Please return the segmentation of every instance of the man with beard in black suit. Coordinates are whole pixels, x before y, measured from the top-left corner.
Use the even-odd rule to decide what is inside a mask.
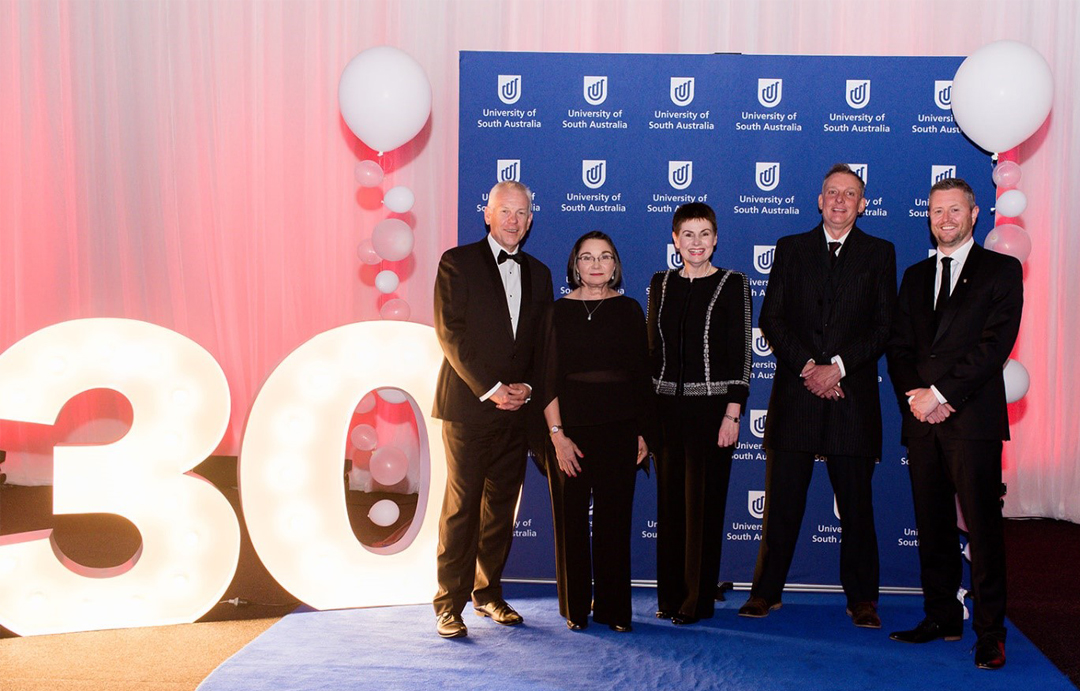
[[[1002,370],[1015,343],[1020,324],[1023,301],[1022,266],[1015,258],[985,250],[971,236],[979,212],[971,187],[961,179],[949,178],[932,185],[928,203],[929,225],[937,247],[935,255],[908,268],[902,280],[888,355],[890,375],[902,409],[902,436],[908,452],[919,547],[925,618],[913,630],[893,632],[890,639],[919,644],[937,639],[960,640],[963,628],[963,606],[957,597],[962,571],[956,508],[957,498],[968,530],[971,559],[971,585],[974,602],[975,664],[981,669],[997,669],[1005,665],[1006,578],[1002,511],[1002,442],[1010,437]]]

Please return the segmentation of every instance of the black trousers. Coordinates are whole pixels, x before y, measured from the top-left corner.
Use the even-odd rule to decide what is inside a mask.
[[[712,618],[720,563],[727,493],[734,447],[718,448],[717,438],[726,405],[708,397],[682,397],[660,396],[658,405],[664,442],[657,463],[658,498],[657,555],[658,609],[699,618]]]
[[[438,590],[433,603],[437,615],[446,612],[461,613],[470,598],[477,606],[502,598],[501,576],[510,550],[514,526],[514,514],[526,469],[527,445],[525,430],[521,427],[489,427],[443,421],[443,438],[446,450],[447,482],[440,519],[437,567]]]
[[[815,457],[812,453],[767,450],[765,512],[762,537],[750,595],[761,597],[771,604],[780,601],[797,543],[805,510],[807,493],[815,463]],[[849,607],[861,602],[877,602],[879,593],[879,557],[873,511],[871,479],[876,465],[872,457],[834,456],[827,458],[826,465],[835,496],[841,524],[840,579]]]
[[[935,427],[928,436],[908,439],[909,466],[919,540],[919,552],[925,614],[933,621],[950,626],[962,626],[963,608],[957,597],[962,575],[962,555],[960,549],[955,496],[958,500],[967,525],[971,560],[971,590],[974,602],[973,629],[978,636],[990,635],[1004,640],[1006,631],[1004,624],[1006,605],[1006,562],[1000,499],[1002,442],[995,440],[961,440],[940,435]]]
[[[561,472],[552,452],[547,469],[552,503],[560,615],[580,623],[586,622],[592,602],[594,620],[599,623],[629,624],[631,620],[631,522],[636,474],[637,437],[632,431],[635,427],[633,421],[626,421],[583,427],[567,426],[563,432],[576,443],[585,456],[578,460],[582,471],[574,478]]]

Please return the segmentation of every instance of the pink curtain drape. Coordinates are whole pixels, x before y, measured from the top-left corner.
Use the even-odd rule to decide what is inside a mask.
[[[343,323],[377,318],[382,296],[373,288],[377,267],[361,267],[354,248],[386,214],[376,190],[359,190],[352,177],[355,162],[373,155],[345,129],[337,110],[336,84],[345,62],[364,48],[387,43],[409,52],[425,67],[434,91],[431,123],[413,142],[384,158],[388,184],[407,184],[418,197],[411,213],[418,243],[411,258],[393,267],[405,279],[395,295],[410,303],[413,320],[430,324],[433,274],[440,251],[456,243],[457,61],[459,50],[914,55],[964,55],[1000,37],[1020,40],[1043,52],[1055,73],[1055,109],[1044,128],[1019,149],[1029,207],[1023,218],[1035,245],[1026,267],[1026,311],[1017,352],[1033,379],[1027,399],[1013,407],[1013,441],[1007,445],[1008,514],[1080,519],[1080,370],[1074,348],[1080,337],[1080,318],[1073,304],[1080,293],[1080,235],[1073,227],[1080,205],[1076,193],[1080,133],[1073,89],[1080,75],[1076,38],[1080,14],[1072,1],[918,0],[625,0],[398,0],[222,2],[213,0],[83,1],[6,0],[0,12],[0,350],[43,326],[80,317],[119,316],[148,320],[190,336],[216,357],[228,375],[234,403],[232,423],[219,451],[235,454],[247,411],[262,381],[284,355],[315,334]],[[50,448],[55,441],[96,441],[122,432],[127,410],[113,397],[88,397],[82,405],[97,421],[72,413],[70,424],[40,430],[0,422],[0,447],[10,451],[6,471],[16,482],[48,482]]]

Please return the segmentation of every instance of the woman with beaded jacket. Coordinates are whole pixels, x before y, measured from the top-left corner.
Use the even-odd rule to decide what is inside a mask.
[[[658,496],[657,556],[658,618],[670,619],[676,625],[690,624],[713,616],[723,537],[723,524],[733,451],[738,440],[740,415],[748,397],[751,362],[751,312],[748,279],[743,273],[714,266],[710,261],[718,242],[715,212],[703,202],[680,205],[673,217],[673,241],[682,261],[682,268],[655,273],[649,288],[647,335],[662,439],[657,460]]]

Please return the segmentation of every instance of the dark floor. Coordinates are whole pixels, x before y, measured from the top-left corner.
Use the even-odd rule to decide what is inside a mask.
[[[1080,524],[1044,519],[1018,520],[1006,520],[1006,538],[1008,565],[1008,617],[1074,684],[1080,687]]]
[[[1008,618],[1079,688],[1080,684],[1080,525],[1062,521],[1039,519],[1005,521],[1009,576]],[[138,532],[126,520],[110,515],[78,516],[51,516],[51,487],[22,487],[5,485],[0,493],[0,535],[52,527],[59,546],[71,558],[89,566],[109,566],[129,558],[139,544]],[[239,607],[223,603],[212,609],[200,621],[256,619],[283,615],[299,604],[264,570],[242,526],[242,547],[236,575],[222,599],[241,598],[251,604]],[[363,516],[375,497],[349,491],[350,517]],[[387,535],[358,535],[368,545],[386,539],[400,524],[386,528]],[[239,513],[239,501],[235,488],[218,486]],[[410,519],[415,508],[403,505],[401,523]],[[0,638],[14,635],[0,627]],[[354,526],[369,523],[359,520]]]

